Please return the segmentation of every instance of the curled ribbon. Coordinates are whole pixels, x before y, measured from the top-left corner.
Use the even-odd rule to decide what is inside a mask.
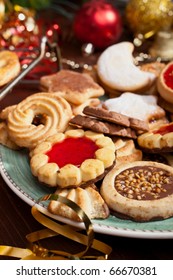
[[[65,204],[74,210],[84,223],[87,235],[81,234],[79,228],[76,229],[72,226],[64,224],[64,225],[58,223],[44,214],[39,211],[36,204],[32,207],[31,212],[34,218],[41,224],[47,228],[28,234],[26,237],[28,244],[28,248],[21,248],[9,246],[0,246],[0,255],[18,258],[24,260],[60,260],[95,259],[106,260],[112,251],[111,247],[104,243],[94,238],[94,232],[93,227],[91,221],[84,211],[74,202],[66,198],[59,195],[53,194],[49,194],[51,195],[46,195],[40,199],[39,199],[38,203],[42,201],[46,201],[55,200]],[[69,253],[69,252],[51,249],[47,249],[40,244],[39,241],[45,238],[52,237],[59,235],[59,234],[74,241],[86,246],[86,248],[78,253],[74,254]],[[99,256],[90,256],[86,254],[90,248],[96,249],[98,251],[103,254]]]

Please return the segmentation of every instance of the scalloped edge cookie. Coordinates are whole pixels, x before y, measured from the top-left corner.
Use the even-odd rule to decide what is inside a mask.
[[[31,158],[30,163],[31,170],[34,176],[38,177],[38,181],[45,183],[51,187],[58,187],[62,188],[71,187],[76,187],[90,184],[99,180],[112,168],[115,163],[115,146],[111,139],[112,138],[107,137],[100,133],[95,133],[91,131],[85,131],[81,129],[77,129],[73,130],[68,130],[64,133],[58,133],[48,138],[44,141],[35,147],[35,148],[30,154]],[[69,138],[79,138],[81,137],[85,137],[93,141],[99,148],[95,151],[95,158],[89,158],[84,160],[80,166],[78,166],[71,164],[66,164],[60,168],[57,163],[53,162],[49,162],[49,158],[46,153],[52,149],[53,145],[57,143],[61,143],[64,139]]]

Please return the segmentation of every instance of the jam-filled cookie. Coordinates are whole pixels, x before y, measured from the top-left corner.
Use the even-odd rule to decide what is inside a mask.
[[[137,140],[140,147],[144,150],[148,152],[169,152],[173,151],[173,122],[171,122],[171,123],[160,126],[159,128],[145,133],[139,136],[138,136]]]
[[[89,131],[85,131],[81,129],[77,129],[75,130],[68,130],[64,133],[58,133],[53,136],[48,138],[37,146],[30,154],[31,158],[30,164],[33,175],[37,176],[40,181],[45,183],[52,187],[58,186],[62,188],[83,186],[99,180],[113,167],[115,160],[115,146],[110,137],[107,137],[102,134]]]
[[[160,163],[149,161],[138,161],[136,162],[130,163],[122,165],[117,168],[113,168],[105,177],[102,184],[101,189],[101,194],[102,196],[114,215],[118,215],[120,217],[129,218],[136,221],[143,222],[153,220],[165,219],[173,216],[173,168],[167,165]]]
[[[166,65],[161,72],[157,80],[157,88],[160,95],[163,99],[172,104],[173,104],[173,80],[172,76],[173,70],[173,63],[172,61]]]

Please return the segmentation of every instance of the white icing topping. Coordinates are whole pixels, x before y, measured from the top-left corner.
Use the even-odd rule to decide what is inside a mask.
[[[98,74],[101,80],[110,87],[122,91],[132,91],[152,84],[156,77],[154,73],[143,71],[138,67],[134,64],[134,59],[132,54],[134,47],[132,43],[128,42],[122,42],[111,46],[106,49],[100,56],[97,63],[97,68]]]
[[[152,95],[145,95],[147,96],[132,93],[128,92],[125,92],[119,97],[109,99],[104,102],[104,105],[111,111],[113,111],[126,115],[126,116],[136,118],[145,121],[151,116],[157,113],[159,109],[160,110],[163,110],[157,104],[157,97]]]

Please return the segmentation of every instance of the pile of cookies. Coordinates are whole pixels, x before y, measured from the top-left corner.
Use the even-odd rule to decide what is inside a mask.
[[[0,52],[0,87],[1,89],[7,84],[10,82],[20,73],[21,67],[19,59],[16,53],[11,51],[5,50]],[[5,123],[4,122],[0,122],[0,143],[5,143],[11,148],[17,148],[17,147],[8,137],[7,128]]]
[[[0,143],[13,149],[27,148],[30,161],[30,167],[33,175],[42,183],[52,188],[52,191],[68,198],[77,203],[91,219],[106,219],[110,214],[142,222],[157,219],[165,219],[173,216],[173,175],[172,156],[173,146],[172,99],[166,99],[168,89],[172,93],[173,89],[172,82],[165,82],[164,77],[168,77],[173,63],[168,66],[163,63],[154,63],[137,66],[133,56],[133,44],[129,42],[123,42],[107,48],[100,56],[96,65],[93,69],[95,80],[92,73],[78,73],[67,69],[51,75],[40,78],[40,92],[29,96],[18,104],[6,108],[0,112]],[[68,206],[56,201],[51,201],[48,207],[49,212],[74,220],[80,221],[79,217]],[[161,81],[164,87],[159,86]],[[166,83],[166,96],[164,93]]]

